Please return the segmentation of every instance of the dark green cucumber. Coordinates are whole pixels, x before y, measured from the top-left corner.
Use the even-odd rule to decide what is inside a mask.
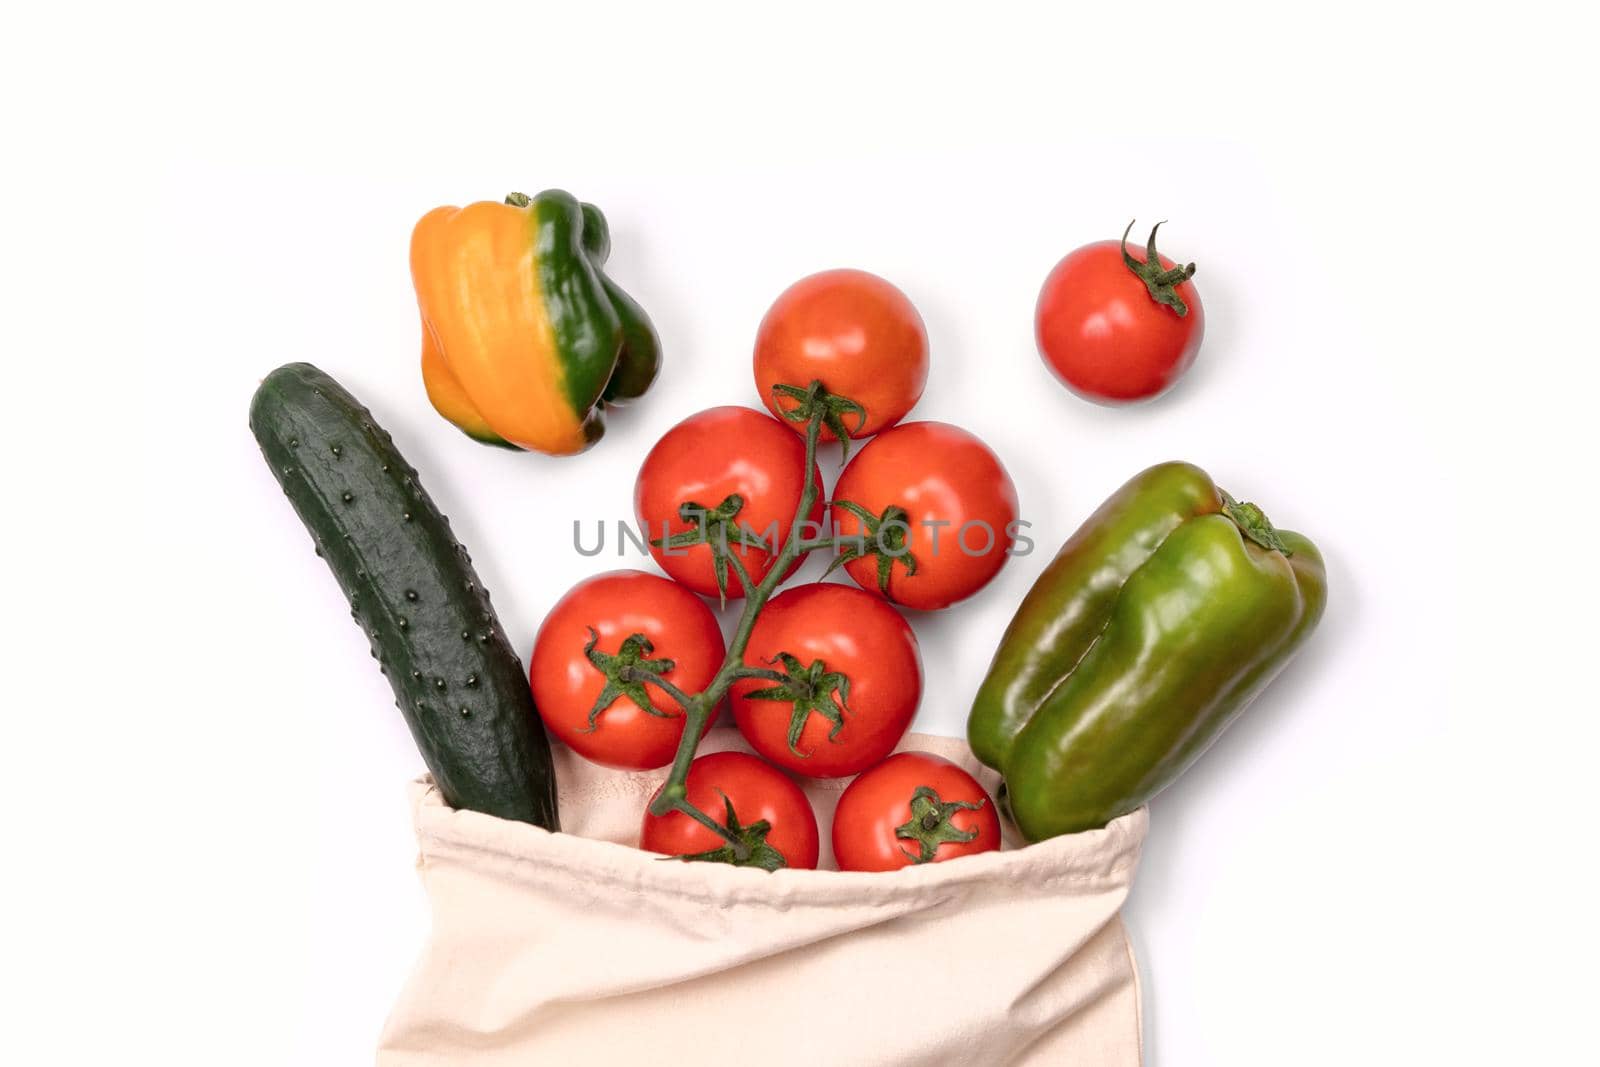
[[[264,456],[350,602],[352,615],[363,628],[437,786],[450,806],[559,830],[554,775],[547,738],[533,703],[528,680],[466,552],[384,430],[355,398],[328,375],[306,363],[281,366],[263,381],[251,402],[250,425]]]

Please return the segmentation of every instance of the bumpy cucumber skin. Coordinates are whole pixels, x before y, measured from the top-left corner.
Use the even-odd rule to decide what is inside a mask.
[[[522,667],[461,544],[384,431],[361,404],[332,378],[308,363],[281,366],[263,381],[251,402],[250,425],[267,462],[350,601],[352,616],[363,628],[437,786],[450,806],[559,830],[555,781],[548,742]]]

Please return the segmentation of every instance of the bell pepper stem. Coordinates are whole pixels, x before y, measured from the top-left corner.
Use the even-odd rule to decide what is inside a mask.
[[[1219,490],[1223,503],[1223,512],[1240,530],[1247,538],[1263,548],[1280,552],[1286,556],[1292,555],[1292,551],[1260,507],[1250,502],[1239,502],[1224,490]]]

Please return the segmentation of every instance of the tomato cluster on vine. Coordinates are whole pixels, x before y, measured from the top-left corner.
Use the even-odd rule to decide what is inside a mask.
[[[881,870],[999,848],[1001,832],[993,801],[965,770],[925,753],[893,753],[913,720],[924,688],[918,642],[899,608],[936,611],[971,596],[996,577],[1020,533],[1015,489],[999,458],[977,437],[948,423],[902,421],[920,398],[928,375],[928,342],[922,320],[903,292],[881,278],[859,271],[831,271],[805,278],[780,295],[759,326],[753,372],[767,412],[738,406],[713,408],[685,418],[650,449],[637,478],[633,506],[654,560],[668,579],[638,571],[614,571],[582,581],[553,608],[539,631],[529,664],[533,696],[551,733],[589,760],[628,770],[672,769],[643,816],[640,847],[670,855],[772,869],[816,867],[820,835],[806,796],[791,776],[856,779],[842,796],[831,837],[840,869]],[[729,751],[693,758],[706,727],[730,704],[734,722],[755,755]],[[777,592],[813,551],[826,550],[855,585],[815,582]],[[837,440],[848,459],[829,499],[816,457],[820,442]],[[726,641],[704,597],[744,602],[733,636]]]

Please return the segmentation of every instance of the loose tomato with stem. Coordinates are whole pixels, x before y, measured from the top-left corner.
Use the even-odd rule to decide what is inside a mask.
[[[651,555],[668,575],[702,595],[737,598],[747,594],[737,568],[729,566],[728,555],[735,555],[753,584],[762,583],[787,541],[798,517],[817,524],[821,516],[821,473],[813,458],[807,469],[807,445],[774,418],[746,407],[728,406],[701,411],[668,431],[646,456],[635,485],[635,512],[649,540]],[[803,515],[796,515],[808,480],[813,487],[813,502]],[[799,555],[786,564],[784,577],[800,564]],[[725,545],[728,552],[713,551]]]
[[[1070,253],[1055,266],[1042,287],[1036,307],[1036,339],[1041,356],[1058,379],[1076,394],[1097,402],[1115,404],[1151,398],[1169,389],[1193,362],[1203,338],[1205,317],[1199,294],[1191,280],[1196,269],[1193,263],[1182,266],[1156,252],[1157,223],[1153,228],[1142,260],[1127,249],[1127,231],[1121,240],[1089,244]]]
[[[728,751],[703,756],[690,763],[685,784],[685,800],[711,824],[679,809],[660,816],[647,809],[641,829],[641,848],[687,860],[712,861],[772,870],[782,868],[815,869],[819,853],[819,832],[815,816],[802,789],[782,771],[750,754]]]
[[[745,668],[732,690],[731,705],[739,729],[759,755],[792,772],[813,777],[839,777],[857,773],[883,759],[901,739],[915,714],[923,690],[919,648],[911,628],[895,609],[881,599],[852,586],[819,582],[786,590],[768,603],[756,621],[744,654]]]
[[[921,317],[902,291],[881,277],[861,270],[837,269],[811,275],[786,288],[763,317],[756,338],[753,363],[757,389],[768,409],[803,433],[805,420],[800,394],[804,384],[816,380],[835,398],[848,398],[849,405],[835,404],[826,414],[822,440],[869,436],[900,421],[918,401],[926,384],[929,363],[927,334]]]
[[[993,800],[973,777],[951,761],[931,753],[910,751],[895,754],[857,777],[841,795],[831,828],[833,851],[839,868],[846,871],[885,871],[999,849],[1001,842],[1000,822]]]
[[[939,609],[975,594],[999,573],[1017,536],[1017,497],[1014,485],[995,453],[973,434],[945,423],[928,421],[901,424],[872,439],[843,470],[830,503],[841,553],[835,560],[859,586],[907,607],[925,610]]]
[[[630,569],[593,576],[571,589],[548,614],[537,635],[528,666],[535,705],[551,733],[586,758],[607,766],[638,770],[662,767],[671,761],[685,730],[684,708],[662,686],[695,693],[710,684],[727,653],[717,620],[707,605],[686,588],[659,576]]]

